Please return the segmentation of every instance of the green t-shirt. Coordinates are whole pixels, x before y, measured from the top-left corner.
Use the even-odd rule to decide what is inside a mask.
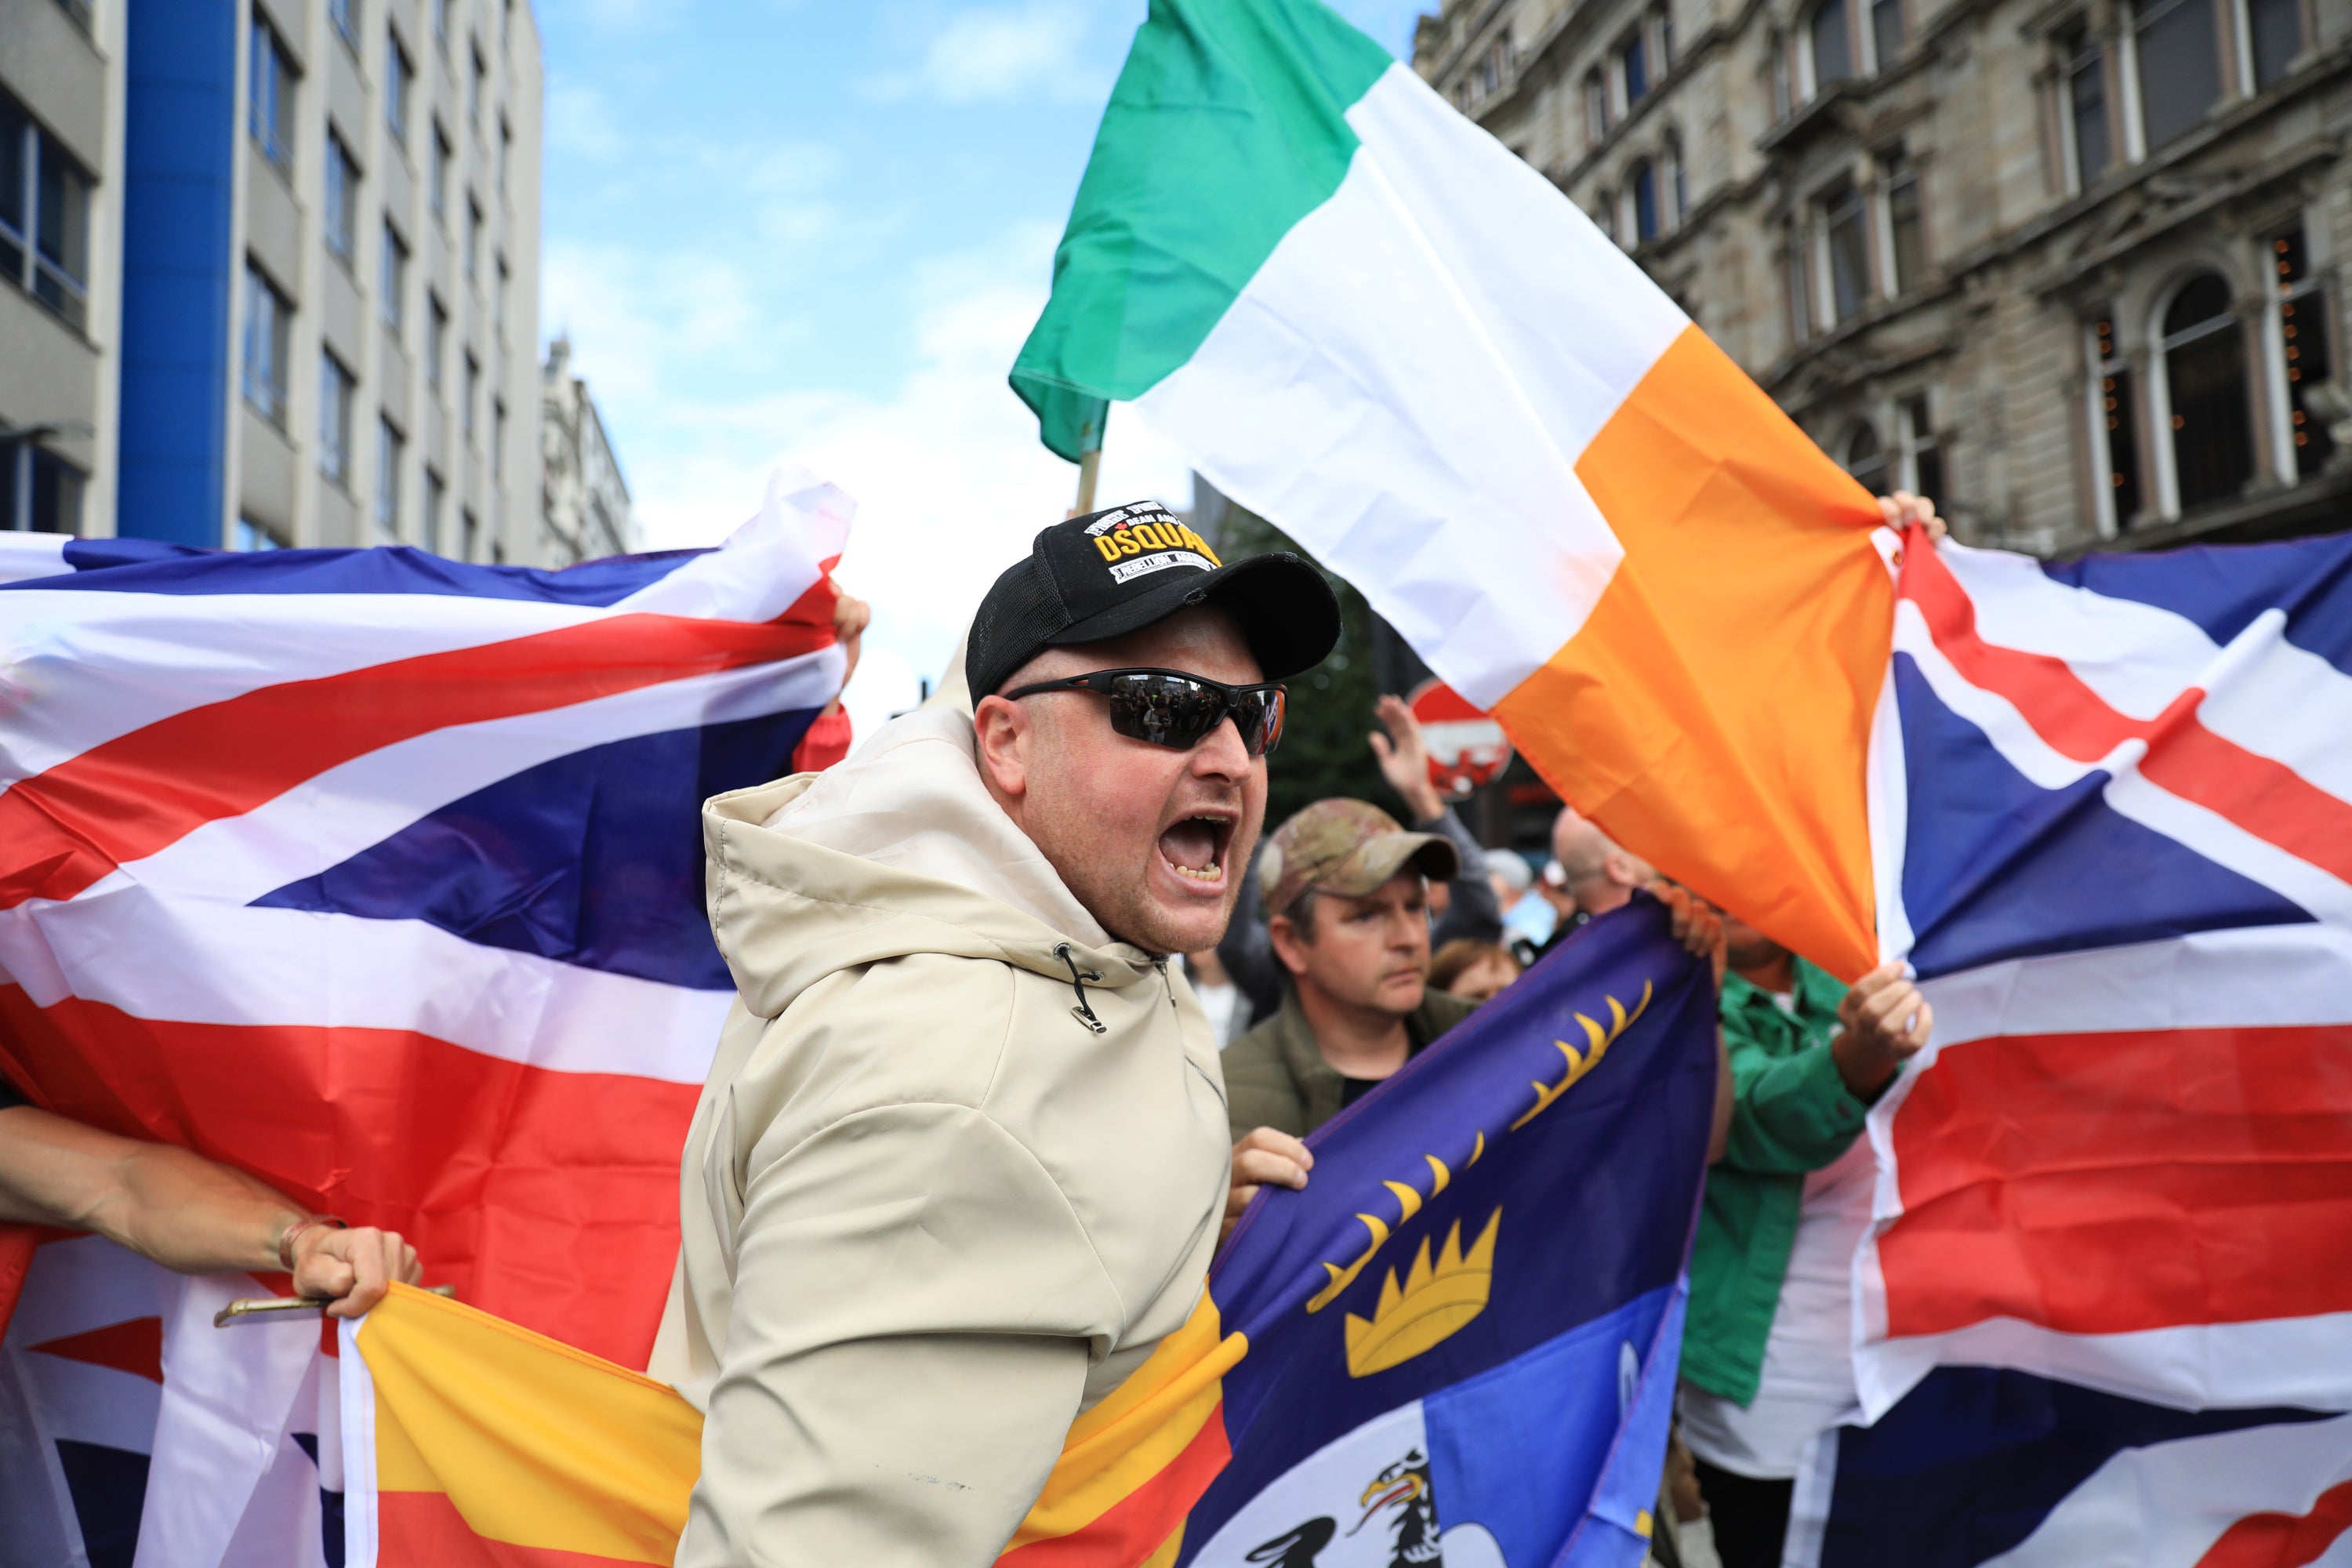
[[[1691,1266],[1691,1293],[1682,1369],[1693,1384],[1744,1405],[1752,1400],[1795,1236],[1806,1175],[1840,1159],[1862,1130],[1867,1106],[1846,1088],[1830,1049],[1846,986],[1812,964],[1797,958],[1794,990],[1785,1001],[1732,973],[1725,978],[1719,1011],[1735,1083],[1735,1106],[1725,1159],[1710,1169]]]

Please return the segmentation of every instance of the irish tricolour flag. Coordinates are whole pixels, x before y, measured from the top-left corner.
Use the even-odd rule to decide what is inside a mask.
[[[1128,401],[1225,494],[1270,519],[1358,586],[1445,680],[1498,717],[1549,783],[1620,839],[1800,950],[1851,974],[1876,958],[1865,761],[1888,670],[1894,596],[1871,497],[1826,458],[1653,282],[1549,183],[1317,0],[1154,0],[1111,98],[1056,260],[1052,299],[1012,374],[1051,447],[1075,459],[1083,422],[1107,399]]]

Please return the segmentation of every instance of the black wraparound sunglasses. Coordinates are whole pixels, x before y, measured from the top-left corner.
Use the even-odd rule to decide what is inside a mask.
[[[1003,694],[1009,700],[1051,691],[1080,689],[1106,695],[1114,733],[1176,750],[1191,750],[1210,735],[1229,716],[1234,719],[1248,754],[1254,758],[1272,752],[1280,742],[1286,703],[1286,689],[1281,683],[1228,686],[1179,671],[1158,668],[1126,668],[1102,671],[1024,686]]]

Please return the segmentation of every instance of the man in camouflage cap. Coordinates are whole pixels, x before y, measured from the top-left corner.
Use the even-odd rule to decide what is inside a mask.
[[[1449,880],[1458,874],[1458,852],[1447,838],[1433,833],[1406,831],[1388,814],[1367,802],[1333,797],[1313,804],[1290,816],[1271,837],[1257,862],[1268,921],[1289,914],[1295,922],[1301,919],[1299,900],[1312,891],[1350,897],[1368,896],[1411,867],[1428,881]]]
[[[1428,884],[1458,875],[1458,851],[1441,835],[1409,831],[1367,802],[1335,798],[1318,802],[1294,815],[1271,837],[1257,864],[1275,953],[1290,981],[1279,1011],[1235,1041],[1223,1055],[1229,1119],[1236,1143],[1226,1224],[1231,1225],[1261,1183],[1301,1186],[1313,1159],[1299,1140],[1387,1077],[1471,1011],[1474,1004],[1429,988]]]

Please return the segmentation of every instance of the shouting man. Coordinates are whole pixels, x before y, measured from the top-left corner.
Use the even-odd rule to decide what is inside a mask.
[[[965,669],[975,710],[927,709],[897,721],[844,765],[717,798],[707,805],[708,893],[716,937],[740,989],[683,1156],[682,1258],[652,1368],[704,1410],[703,1467],[676,1562],[689,1568],[758,1563],[980,1565],[994,1561],[1038,1498],[1076,1416],[1114,1389],[1199,1307],[1225,1195],[1229,1148],[1217,1040],[1168,955],[1213,948],[1223,930],[1263,818],[1268,752],[1281,735],[1284,679],[1320,661],[1339,635],[1337,602],[1317,571],[1288,553],[1223,564],[1179,519],[1145,503],[1048,527],[986,595],[970,636]]]

